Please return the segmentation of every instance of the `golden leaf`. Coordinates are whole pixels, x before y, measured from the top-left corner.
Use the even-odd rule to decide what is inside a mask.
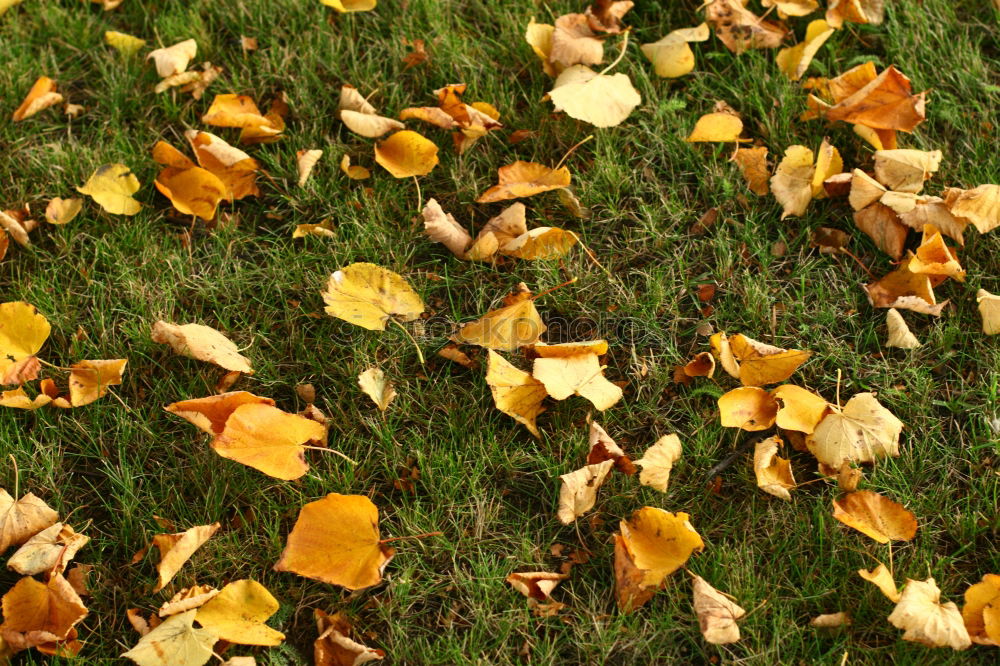
[[[122,377],[128,359],[113,359],[111,360],[84,360],[72,365],[69,380],[70,403],[73,408],[89,404],[106,395],[110,386],[121,385]]]
[[[789,459],[784,459],[777,455],[778,448],[782,441],[780,437],[774,436],[757,442],[755,449],[753,461],[753,467],[758,487],[765,492],[785,500],[791,500],[789,491],[796,486],[793,476]]]
[[[378,138],[391,131],[405,129],[405,124],[397,120],[372,113],[363,113],[343,108],[339,113],[341,120],[348,129],[361,136],[368,138]]]
[[[620,73],[609,75],[596,73],[584,65],[575,65],[565,70],[557,77],[549,94],[555,111],[563,111],[572,118],[586,122],[600,128],[620,125],[643,100],[627,75]],[[561,188],[569,185],[568,180]]]
[[[945,202],[952,215],[959,219],[973,224],[980,233],[986,233],[1000,225],[1000,185],[986,184],[970,190],[948,189],[945,193]]]
[[[557,76],[563,68],[551,62],[552,41],[555,29],[554,25],[535,23],[533,16],[529,21],[524,36],[525,40],[542,62],[544,72],[553,77]]]
[[[102,165],[92,174],[85,185],[76,188],[79,193],[89,196],[106,211],[113,214],[132,215],[138,213],[141,208],[141,204],[131,196],[140,189],[139,181],[126,165],[118,163]]]
[[[497,409],[510,416],[523,425],[536,437],[540,438],[540,433],[536,424],[537,416],[547,409],[541,404],[548,394],[543,384],[529,374],[517,368],[490,348],[488,354],[489,361],[486,376],[486,382],[490,387]]]
[[[821,463],[837,470],[844,461],[857,462],[872,462],[885,457],[897,457],[899,453],[899,437],[904,424],[877,401],[873,393],[860,393],[853,396],[842,409],[831,406],[832,412],[826,415],[812,434],[807,435],[806,442],[809,449]]]
[[[530,162],[516,161],[511,164],[498,169],[498,185],[487,189],[476,201],[480,203],[489,203],[528,196],[569,186],[571,177],[568,167],[553,169],[541,164]]]
[[[219,127],[242,128],[259,128],[272,126],[272,121],[262,114],[251,97],[233,94],[221,94],[215,96],[208,110],[200,119],[206,124]]]
[[[331,7],[341,13],[367,11],[375,9],[378,0],[320,0],[323,5]]]
[[[710,31],[706,22],[696,27],[674,30],[656,42],[641,45],[641,52],[653,63],[656,74],[661,77],[668,78],[677,78],[691,72],[695,65],[695,56],[688,42],[704,42],[710,37]]]
[[[985,334],[990,335],[994,335],[1000,333],[1000,296],[995,295],[983,289],[979,289],[976,296],[979,310],[982,321],[982,329]]]
[[[416,132],[409,130],[403,130],[393,134],[375,147],[375,156],[376,162],[388,171],[394,178],[406,178],[428,174],[438,163],[438,149],[435,144]]]
[[[165,78],[184,72],[187,68],[190,60],[194,58],[197,52],[197,42],[193,39],[189,39],[167,47],[153,50],[146,56],[146,60],[153,59],[159,76]]]
[[[768,8],[773,7],[777,7],[780,18],[785,19],[791,16],[799,17],[807,15],[818,9],[818,2],[815,0],[761,0],[762,6]]]
[[[536,343],[546,330],[529,291],[526,290],[514,293],[510,303],[499,309],[490,311],[478,320],[465,324],[452,338],[455,342],[482,346],[491,349],[506,351],[514,351],[523,346]]]
[[[143,636],[136,645],[121,656],[131,660],[140,666],[203,666],[214,654],[212,648],[220,638],[205,628],[195,628],[193,624],[198,611],[191,610],[184,613],[173,615]]]
[[[350,156],[346,154],[342,157],[340,166],[343,173],[353,180],[363,180],[369,178],[371,174],[367,168],[360,166],[352,166]]]
[[[263,585],[252,580],[244,579],[229,583],[213,598],[198,609],[195,618],[201,626],[222,640],[237,644],[271,646],[279,645],[285,638],[284,634],[269,627],[265,623],[280,607],[279,603]]]
[[[19,387],[15,389],[4,391],[0,394],[0,406],[32,411],[45,406],[52,402],[52,398],[42,393],[37,394],[33,399],[28,397],[23,388]]]
[[[570,524],[590,510],[596,502],[597,492],[614,465],[614,461],[609,459],[597,464],[591,464],[569,473],[559,476],[561,483],[557,515],[560,521],[566,525]]]
[[[298,186],[303,187],[308,180],[316,164],[323,155],[323,150],[315,149],[310,150],[301,150],[297,151]]]
[[[808,23],[805,39],[795,46],[781,49],[776,56],[778,67],[790,80],[797,81],[801,79],[818,50],[837,29],[821,18]]]
[[[274,401],[269,398],[262,397],[243,391],[237,391],[201,398],[176,402],[163,409],[187,420],[209,434],[218,435],[223,432],[226,421],[237,408],[245,404],[257,404],[274,405]]]
[[[887,312],[886,322],[888,338],[887,336],[886,346],[904,349],[913,349],[921,346],[920,342],[910,330],[901,314],[894,308],[890,308]]]
[[[749,386],[734,389],[721,396],[718,400],[718,404],[720,412],[720,422],[723,427],[733,427],[752,432],[766,430],[774,425],[779,406],[772,395],[762,388]]]
[[[876,246],[894,259],[901,259],[909,232],[907,227],[901,223],[897,214],[890,208],[882,203],[876,202],[854,213],[853,218],[856,225],[875,242]]]
[[[58,522],[58,513],[50,508],[46,503],[32,493],[27,493],[16,501],[6,490],[0,489],[0,553],[6,551],[10,546],[22,544],[38,533]]]
[[[971,646],[970,636],[963,622],[962,616],[954,602],[940,603],[940,590],[932,577],[924,581],[908,579],[899,601],[888,619],[891,624],[897,628],[905,630],[903,640],[918,642],[929,647],[950,647],[955,650],[964,650]]]
[[[535,345],[535,350],[539,357],[534,360],[532,375],[544,384],[549,395],[557,400],[563,400],[573,395],[578,395],[591,401],[598,410],[603,411],[609,408],[619,401],[623,395],[622,389],[605,378],[603,374],[604,367],[600,365],[598,354],[606,352],[607,347],[605,341],[597,341],[603,344],[603,351],[597,352],[586,346],[592,343],[566,343],[558,345]]]
[[[161,591],[173,578],[188,559],[221,527],[219,522],[208,525],[196,526],[179,533],[154,535],[152,543],[156,546],[160,553],[160,560],[157,565],[158,577],[158,582],[153,592]]]
[[[887,543],[891,540],[911,541],[914,537],[917,529],[917,523],[913,514],[901,505],[877,493],[870,491],[855,491],[833,501],[833,517],[846,525],[855,529],[881,543]]]
[[[38,78],[19,107],[13,112],[12,121],[18,122],[36,114],[41,111],[62,102],[64,97],[56,91],[56,82],[49,77],[43,76]]]
[[[783,207],[782,219],[791,215],[800,216],[804,214],[809,203],[813,199],[812,181],[816,171],[813,161],[814,155],[812,150],[802,145],[793,145],[786,149],[783,157],[770,181],[771,188],[776,199]]]
[[[871,570],[860,569],[857,573],[860,577],[873,584],[892,602],[898,603],[900,597],[900,593],[898,589],[891,573],[880,561],[877,566]]]
[[[733,157],[745,180],[749,189],[757,195],[764,196],[770,192],[769,184],[770,172],[767,163],[768,148],[763,146],[748,148],[738,148]]]
[[[73,220],[82,208],[83,203],[83,199],[77,198],[63,199],[55,196],[49,203],[46,208],[45,217],[48,222],[52,224],[61,225],[65,224]]]
[[[898,130],[910,132],[925,119],[925,93],[912,95],[909,79],[892,65],[875,78],[827,110],[824,116],[831,121],[840,120],[851,123],[858,123],[877,130]]]
[[[964,595],[965,603],[962,609],[962,615],[964,623],[973,643],[984,645],[1000,645],[1000,625],[998,613],[1000,609],[1000,576],[993,574],[985,574],[980,582],[969,587]]]
[[[739,361],[739,378],[745,386],[761,386],[780,382],[787,379],[811,356],[812,352],[799,350],[787,350],[764,344],[741,334],[737,334],[728,339],[733,356]]]
[[[731,52],[739,54],[749,49],[776,48],[784,39],[787,30],[777,24],[766,21],[746,9],[742,0],[713,0],[705,5],[706,21],[712,25],[717,36]]]
[[[875,178],[888,189],[900,192],[919,193],[923,187],[925,181],[929,179],[938,169],[943,155],[940,150],[926,151],[906,149],[876,151],[874,155],[875,171]]]
[[[661,492],[666,492],[672,467],[681,457],[681,444],[678,434],[669,434],[661,437],[645,451],[642,458],[635,460],[634,464],[642,468],[639,479],[641,485],[650,486]]]
[[[772,390],[771,395],[780,402],[780,408],[776,415],[775,422],[780,428],[809,434],[813,432],[816,426],[828,412],[829,406],[826,400],[817,394],[797,386],[791,385],[782,385]]]
[[[154,182],[155,188],[170,200],[174,207],[182,214],[193,215],[207,221],[214,218],[219,203],[227,198],[227,187],[214,173],[199,167],[183,169],[168,167],[159,174]]]
[[[70,637],[73,627],[87,615],[88,611],[72,587],[60,573],[55,573],[45,584],[30,577],[21,578],[2,598],[3,621],[0,630],[7,645],[14,650],[21,650],[63,640]]]
[[[252,375],[254,371],[248,359],[240,354],[237,345],[216,329],[198,324],[188,324],[178,325],[159,320],[152,326],[151,339],[155,342],[168,345],[179,355],[215,364],[224,369]]]
[[[700,117],[692,131],[685,141],[690,142],[738,142],[743,129],[743,122],[739,117],[731,113],[721,112],[713,112]]]
[[[62,573],[78,551],[91,539],[83,534],[76,533],[68,524],[56,523],[29,538],[8,560],[7,567],[27,576],[48,572]]]
[[[690,523],[688,514],[681,512],[674,514],[658,508],[648,506],[635,511],[629,519],[620,523],[621,534],[626,549],[633,563],[642,573],[642,585],[647,588],[658,588],[666,577],[684,565],[693,553],[703,550],[705,544]]]
[[[416,320],[426,307],[420,297],[400,275],[370,263],[354,263],[332,274],[325,290],[322,294],[326,304],[325,313],[369,330],[384,330],[391,317],[404,322]]]
[[[146,40],[141,39],[128,34],[116,31],[105,31],[104,36],[105,42],[117,50],[123,55],[127,56],[131,56],[137,53],[146,44]]]
[[[325,443],[326,429],[320,423],[296,414],[290,414],[270,405],[255,403],[238,406],[227,419],[223,430],[211,443],[212,448],[221,456],[254,468],[272,477],[287,480],[301,478],[310,468],[305,460],[303,445],[309,442]]]
[[[746,615],[746,611],[727,596],[716,589],[699,576],[692,574],[693,598],[694,609],[699,621],[701,633],[707,642],[713,644],[726,644],[738,641],[741,637],[737,622]]]
[[[863,286],[872,305],[876,307],[907,309],[938,317],[948,302],[937,303],[932,287],[931,276],[915,273],[909,269],[913,259],[912,254],[896,269],[874,282]]]
[[[940,277],[950,277],[960,282],[964,282],[966,274],[956,257],[952,249],[946,245],[941,232],[929,224],[924,228],[921,243],[908,264],[909,270],[914,273]]]
[[[386,378],[384,372],[379,368],[373,367],[367,369],[358,376],[358,382],[362,391],[371,398],[381,412],[385,412],[389,405],[396,398],[396,393],[392,383]]]
[[[833,25],[839,27],[844,21],[862,24],[880,24],[883,20],[885,0],[830,0],[827,9],[826,18]]]
[[[257,172],[260,166],[258,162],[243,151],[232,146],[219,137],[210,133],[189,130],[184,133],[193,150],[200,165],[218,177],[225,186],[226,199],[230,201],[242,199],[248,196],[258,196],[260,192],[256,184]]]
[[[41,348],[49,336],[51,329],[49,322],[38,312],[34,306],[22,301],[13,301],[0,304],[0,377],[3,384],[20,383],[9,381],[7,375],[18,368],[18,364],[34,356]]]
[[[586,14],[573,13],[558,17],[555,22],[554,31],[551,36],[551,45],[547,60],[564,67],[571,67],[579,64],[586,65],[592,65],[601,63],[603,59],[603,43],[590,28]]]
[[[195,585],[181,590],[170,599],[162,604],[157,613],[158,617],[164,618],[194,609],[199,608],[219,594],[219,590],[207,585]]]
[[[279,561],[273,568],[277,571],[285,571],[344,587],[349,590],[358,590],[378,584],[381,580],[381,573],[395,554],[395,550],[381,542],[378,527],[378,508],[365,496],[330,493],[325,498],[306,504],[301,510]]]

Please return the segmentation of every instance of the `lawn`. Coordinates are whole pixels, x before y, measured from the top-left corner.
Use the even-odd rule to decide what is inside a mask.
[[[142,212],[132,217],[107,215],[91,202],[69,225],[40,227],[29,250],[12,245],[0,268],[2,301],[29,301],[53,324],[42,356],[57,366],[85,359],[129,358],[124,384],[79,410],[0,411],[0,453],[17,459],[20,489],[39,495],[93,539],[76,560],[95,565],[89,615],[80,626],[82,663],[111,663],[138,640],[125,609],[153,610],[183,586],[253,577],[282,602],[271,624],[289,636],[282,647],[249,651],[264,665],[312,663],[313,609],[344,612],[362,640],[398,664],[842,664],[994,663],[997,648],[975,647],[963,654],[904,641],[886,619],[893,605],[855,572],[890,559],[889,550],[831,518],[837,485],[816,476],[813,456],[795,451],[791,462],[801,486],[786,503],[757,489],[748,452],[720,472],[721,486],[710,486],[709,470],[756,434],[720,427],[716,398],[737,384],[724,374],[684,386],[673,383],[673,366],[708,348],[707,327],[815,353],[791,380],[828,398],[870,390],[905,423],[901,456],[867,469],[862,487],[884,493],[913,510],[920,527],[915,540],[893,544],[896,582],[933,576],[950,602],[987,573],[1000,573],[1000,345],[981,333],[975,290],[1000,291],[1000,235],[969,232],[960,257],[970,277],[937,288],[952,303],[940,318],[903,313],[923,347],[909,352],[885,347],[885,311],[870,306],[860,286],[870,278],[856,262],[810,248],[810,231],[823,225],[850,232],[852,252],[877,276],[892,270],[891,260],[857,229],[843,200],[814,201],[805,216],[780,220],[781,206],[748,191],[725,145],[685,143],[697,118],[722,100],[742,114],[746,133],[769,147],[773,161],[791,143],[817,147],[825,136],[842,151],[847,168],[871,168],[871,150],[843,123],[801,122],[807,93],[776,70],[773,50],[731,54],[715,37],[696,45],[697,68],[681,79],[658,79],[637,45],[701,22],[697,1],[636,3],[627,55],[616,69],[630,76],[643,102],[622,125],[600,130],[551,111],[549,79],[522,37],[530,16],[544,22],[587,5],[567,0],[383,0],[373,12],[341,15],[313,0],[127,0],[114,12],[77,0],[27,0],[1,17],[0,208],[29,204],[39,217],[52,196],[69,197],[102,163],[123,162],[139,177]],[[1000,13],[983,0],[888,1],[883,25],[845,24],[818,53],[806,76],[833,76],[867,60],[899,67],[928,96],[927,118],[899,147],[943,150],[944,158],[927,191],[996,182],[1000,169]],[[624,384],[625,398],[601,415],[580,397],[553,403],[540,419],[541,441],[496,408],[484,379],[486,350],[466,349],[484,363],[473,371],[436,356],[455,324],[479,318],[520,282],[539,291],[576,280],[537,301],[553,342],[607,338],[606,377]],[[257,370],[233,387],[273,398],[287,412],[304,408],[295,386],[311,382],[330,421],[329,444],[360,464],[311,450],[308,476],[286,483],[216,455],[198,429],[162,410],[170,402],[212,394],[222,371],[151,342],[150,327],[158,319],[213,325],[240,345]],[[262,165],[261,196],[225,206],[214,229],[176,213],[151,184],[159,171],[149,152],[158,139],[183,147],[186,128],[216,131],[235,144],[236,134],[200,122],[215,93],[241,93],[265,106],[282,90],[292,107],[284,140],[247,149]],[[549,193],[525,199],[530,226],[558,226],[575,231],[601,264],[578,248],[556,261],[462,262],[424,236],[420,203],[433,196],[466,227],[477,229],[503,205],[474,203],[504,165],[520,159],[552,165],[589,134],[594,136],[567,159],[575,193],[593,215],[577,220]],[[678,571],[646,606],[626,616],[615,609],[612,536],[620,520],[645,505],[688,513],[707,547],[686,565],[748,609],[737,644],[710,646],[699,631],[686,574]],[[443,533],[399,544],[381,585],[356,594],[273,569],[301,505],[332,492],[367,495],[379,506],[383,536]],[[496,105],[505,126],[459,157],[445,132],[408,123],[441,146],[439,166],[415,186],[373,165],[372,141],[350,133],[335,116],[341,83],[356,85],[386,115],[435,102],[432,90],[459,81],[469,84],[466,99]],[[355,261],[372,262],[403,275],[424,298],[431,318],[419,339],[425,366],[399,328],[370,332],[324,315],[321,291],[330,273]],[[585,464],[589,413],[635,458],[663,434],[678,433],[684,449],[665,495],[621,474],[608,477],[593,514],[565,527],[555,518],[560,476]],[[124,58],[103,42],[106,29],[137,35],[156,48],[194,37],[198,56],[226,69],[199,102],[180,92],[153,93],[157,73],[139,57]],[[153,594],[156,555],[129,564],[160,528],[157,515],[183,528],[219,521],[223,525],[162,593]],[[553,544],[590,550],[553,595],[568,606],[558,617],[538,618],[504,579],[513,571],[558,570]],[[85,113],[71,121],[55,108],[16,124],[8,119],[32,83],[44,73]],[[399,396],[383,416],[357,386],[358,373],[377,364],[396,385]],[[850,610],[854,625],[827,634],[808,626],[812,616]],[[296,150],[326,151],[308,184],[297,188]],[[350,181],[336,166],[344,153],[374,172],[370,181]],[[334,237],[291,238],[296,224],[331,221]],[[408,70],[403,60],[412,39],[425,39],[430,60]],[[18,654],[16,664],[68,663],[31,652]],[[15,470],[4,460],[0,483],[13,493]],[[698,297],[698,285],[718,286],[708,310]],[[518,128],[536,133],[513,146],[505,139]],[[257,37],[259,50],[243,52],[240,36]],[[718,214],[708,230],[695,226],[712,209]],[[19,577],[6,571],[0,589],[7,590]],[[792,19],[800,39],[809,19]],[[398,480],[417,469],[413,487]]]

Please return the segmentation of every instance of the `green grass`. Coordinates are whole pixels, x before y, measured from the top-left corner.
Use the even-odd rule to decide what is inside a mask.
[[[283,603],[272,624],[289,635],[284,647],[251,651],[263,665],[310,663],[313,607],[346,612],[367,644],[384,649],[397,664],[841,663],[908,664],[991,662],[997,654],[982,647],[960,654],[905,643],[886,619],[892,605],[854,571],[888,559],[888,550],[830,518],[835,485],[807,484],[787,504],[757,490],[745,456],[724,472],[721,494],[707,491],[705,473],[748,436],[719,427],[715,398],[733,385],[727,377],[686,388],[672,384],[672,366],[707,348],[700,324],[816,352],[793,379],[833,400],[840,371],[842,396],[872,389],[906,423],[901,456],[866,471],[865,486],[905,503],[919,518],[918,538],[893,548],[897,580],[934,576],[949,601],[986,573],[1000,573],[1000,456],[997,435],[1000,347],[980,332],[974,290],[1000,291],[1000,236],[969,233],[962,259],[970,279],[938,288],[953,304],[940,319],[904,315],[925,346],[911,353],[884,348],[884,312],[870,308],[860,287],[868,278],[856,264],[809,250],[809,231],[826,225],[852,232],[852,249],[879,275],[892,264],[854,227],[844,201],[814,202],[805,217],[779,221],[780,206],[746,191],[725,149],[684,143],[695,119],[722,99],[743,114],[748,134],[764,141],[774,157],[793,142],[815,147],[827,135],[852,166],[870,167],[870,152],[846,126],[797,121],[806,94],[778,74],[771,51],[731,55],[716,39],[695,46],[698,68],[680,81],[658,80],[636,46],[698,21],[697,2],[643,2],[628,16],[635,37],[623,64],[644,102],[621,127],[595,131],[540,102],[550,84],[521,36],[530,15],[547,22],[584,2],[384,0],[375,12],[340,17],[315,0],[127,1],[113,13],[79,0],[27,0],[0,19],[0,89],[5,91],[0,130],[0,205],[42,211],[49,197],[70,195],[103,162],[125,162],[142,181],[140,215],[111,217],[89,204],[71,225],[35,231],[32,250],[13,246],[0,267],[2,299],[31,301],[53,324],[42,357],[59,365],[85,358],[129,358],[126,382],[112,395],[77,411],[0,412],[0,452],[17,458],[21,489],[39,494],[94,538],[77,559],[97,565],[90,615],[81,626],[84,663],[110,663],[138,639],[125,620],[126,608],[153,609],[181,586],[254,577]],[[494,408],[482,375],[434,357],[446,334],[423,339],[426,367],[400,332],[368,333],[322,315],[321,289],[329,272],[354,261],[371,261],[404,274],[425,299],[432,316],[455,323],[480,316],[521,280],[540,291],[575,276],[579,281],[540,300],[542,317],[577,321],[572,339],[608,338],[607,376],[626,382],[625,398],[599,421],[635,457],[663,433],[679,432],[685,450],[666,495],[613,475],[598,496],[597,520],[563,528],[555,518],[558,476],[583,464],[588,404],[578,398],[554,404],[541,419],[542,442]],[[591,220],[573,220],[550,194],[527,199],[530,226],[550,224],[575,230],[612,274],[611,279],[577,250],[561,262],[462,263],[423,236],[413,181],[395,181],[372,163],[371,142],[352,135],[334,118],[340,83],[357,85],[387,115],[433,101],[431,90],[457,80],[470,84],[466,99],[495,103],[508,129],[536,129],[537,137],[511,147],[501,131],[458,158],[444,132],[420,128],[441,146],[441,164],[421,182],[421,190],[474,229],[501,209],[473,202],[515,158],[552,163],[590,132],[596,136],[569,159],[577,195],[594,213]],[[944,150],[944,164],[927,189],[995,182],[1000,169],[1000,57],[997,13],[972,0],[901,0],[889,4],[884,26],[846,26],[823,47],[807,75],[833,75],[868,59],[899,66],[929,96],[927,121],[900,146]],[[330,444],[362,464],[310,452],[311,472],[299,482],[280,482],[216,455],[193,427],[161,410],[169,402],[211,394],[221,371],[150,342],[148,329],[158,319],[214,325],[247,349],[258,373],[236,387],[272,397],[286,410],[301,409],[294,386],[310,381],[332,421]],[[188,225],[155,190],[150,148],[161,138],[179,146],[218,92],[248,93],[262,105],[284,89],[293,107],[284,141],[249,149],[267,170],[262,196],[233,206],[239,223],[181,239]],[[749,609],[740,643],[715,648],[702,641],[681,572],[644,609],[624,617],[614,609],[611,536],[619,520],[645,504],[688,513],[708,546],[687,565]],[[381,509],[383,533],[391,537],[440,530],[444,536],[402,543],[382,586],[357,594],[272,570],[300,506],[329,492],[368,494]],[[199,56],[226,69],[201,102],[173,92],[154,96],[155,73],[138,58],[125,60],[101,41],[109,28],[137,35],[159,46],[195,37]],[[219,520],[223,526],[162,594],[152,594],[155,557],[131,566],[128,561],[158,530],[154,514],[184,527]],[[538,619],[503,579],[512,571],[558,568],[548,548],[580,539],[593,554],[553,595],[570,606],[559,618]],[[6,119],[36,77],[49,74],[87,113],[71,123],[53,109],[17,125]],[[357,373],[376,363],[396,384],[400,395],[383,419],[356,386]],[[295,188],[295,150],[319,147],[327,152],[306,188]],[[855,625],[831,636],[808,627],[811,616],[850,609]],[[430,63],[403,72],[404,38],[428,40]],[[335,166],[344,152],[375,171],[369,182],[349,182]],[[294,225],[331,219],[337,237],[291,240]],[[719,285],[712,315],[702,317],[695,287],[707,281]],[[421,471],[413,493],[394,490],[393,481],[411,463]],[[795,453],[792,462],[799,481],[815,479],[812,457]],[[705,235],[691,235],[692,225],[713,206],[719,219]],[[239,35],[257,36],[261,49],[244,57]],[[0,481],[12,490],[14,470],[5,464]],[[22,653],[16,664],[42,663],[37,653]],[[6,572],[0,590],[17,580]]]

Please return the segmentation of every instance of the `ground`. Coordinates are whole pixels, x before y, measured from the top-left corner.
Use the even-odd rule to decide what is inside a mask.
[[[727,148],[684,143],[696,118],[721,99],[742,113],[747,132],[778,154],[794,142],[816,147],[825,135],[842,150],[847,165],[870,165],[870,152],[845,125],[798,121],[806,94],[776,71],[773,51],[731,54],[715,38],[696,46],[697,68],[682,80],[657,79],[637,45],[700,22],[696,2],[639,2],[626,21],[635,28],[622,65],[642,95],[643,104],[620,127],[598,130],[554,112],[543,97],[551,85],[522,36],[526,24],[584,8],[582,1],[383,0],[374,12],[340,16],[316,0],[126,1],[115,12],[75,0],[26,1],[0,18],[5,119],[38,75],[49,74],[85,113],[71,123],[53,109],[21,123],[0,123],[0,205],[42,208],[51,196],[70,196],[101,163],[124,162],[140,179],[143,210],[134,217],[109,216],[91,204],[67,227],[40,229],[30,250],[13,246],[0,267],[3,300],[27,300],[53,323],[43,358],[61,366],[82,358],[129,358],[126,382],[113,395],[74,411],[0,412],[0,442],[20,468],[20,488],[42,496],[94,539],[77,558],[96,565],[90,615],[81,626],[85,663],[112,662],[138,638],[124,618],[127,607],[156,608],[167,595],[152,593],[155,557],[128,564],[166,517],[182,527],[220,521],[223,526],[167,589],[251,577],[264,583],[283,604],[272,624],[289,635],[284,647],[254,651],[260,664],[309,663],[315,608],[346,612],[364,639],[399,664],[843,663],[966,663],[996,659],[985,647],[959,654],[904,642],[886,619],[892,604],[854,572],[890,558],[889,550],[831,519],[836,485],[817,479],[810,455],[792,456],[800,487],[787,503],[758,491],[746,453],[721,473],[721,489],[709,491],[707,471],[753,435],[720,427],[715,398],[734,384],[725,378],[678,387],[672,367],[707,347],[703,324],[816,353],[793,379],[829,398],[870,390],[905,423],[901,456],[867,471],[865,485],[901,501],[919,517],[919,535],[891,550],[897,581],[932,576],[952,602],[985,573],[1000,573],[1000,454],[997,437],[1000,346],[980,331],[975,289],[1000,292],[1000,236],[969,233],[961,256],[970,278],[938,288],[952,303],[940,319],[905,313],[923,348],[908,352],[884,347],[884,311],[872,309],[860,287],[867,274],[850,259],[816,254],[808,242],[811,229],[824,225],[851,232],[853,252],[878,275],[891,269],[891,261],[857,230],[843,201],[815,201],[805,216],[779,221],[780,206],[747,191]],[[538,301],[543,318],[573,323],[549,339],[608,339],[607,377],[625,383],[625,400],[597,418],[636,457],[661,435],[677,432],[685,450],[665,495],[618,474],[602,488],[594,518],[564,528],[555,518],[559,476],[580,466],[586,451],[588,403],[576,398],[553,404],[541,420],[541,441],[495,408],[482,374],[435,357],[450,329],[435,326],[421,340],[426,366],[400,331],[368,332],[323,315],[320,292],[329,273],[354,261],[371,261],[404,275],[423,296],[436,322],[478,318],[521,280],[537,291],[578,279]],[[506,129],[457,157],[444,131],[423,130],[442,147],[440,164],[419,187],[475,230],[501,207],[473,202],[515,158],[555,164],[572,145],[593,134],[568,160],[577,197],[594,212],[589,220],[573,219],[551,193],[527,199],[529,226],[549,224],[575,230],[608,272],[577,249],[561,262],[462,263],[424,237],[413,180],[395,180],[373,164],[370,141],[351,134],[334,115],[341,83],[356,85],[390,116],[405,106],[433,104],[432,90],[458,80],[470,85],[466,98],[495,104],[507,129],[534,129],[533,139],[509,146]],[[927,189],[995,182],[1000,169],[1000,57],[997,12],[974,0],[891,1],[883,26],[846,25],[823,47],[807,74],[831,76],[867,60],[899,67],[928,98],[927,119],[902,146],[944,151],[943,165]],[[152,343],[148,330],[157,319],[214,325],[246,349],[257,370],[236,387],[272,397],[289,412],[302,408],[295,385],[312,382],[331,421],[330,444],[360,463],[310,451],[311,472],[299,482],[280,482],[216,455],[193,427],[161,409],[171,401],[211,394],[221,371]],[[293,108],[284,141],[249,149],[266,171],[261,196],[225,209],[235,222],[210,230],[177,215],[151,184],[158,172],[149,151],[160,138],[180,146],[216,93],[238,92],[266,103],[283,89]],[[623,616],[614,608],[611,535],[619,521],[644,504],[688,513],[707,547],[687,565],[749,609],[739,642],[720,648],[703,642],[682,571],[641,611]],[[380,507],[382,533],[392,537],[440,530],[443,535],[401,543],[381,586],[356,595],[272,569],[300,506],[330,492],[366,494]],[[152,91],[157,76],[140,58],[124,59],[102,42],[109,28],[140,36],[159,46],[196,38],[199,58],[226,68],[204,99]],[[554,594],[569,607],[557,617],[536,618],[503,579],[514,570],[556,570],[550,546],[583,542],[592,554]],[[399,396],[383,417],[357,388],[357,373],[376,364],[397,384]],[[310,182],[296,188],[295,151],[314,147],[326,151]],[[807,626],[813,615],[850,610],[854,626],[826,635]],[[330,219],[336,237],[292,240],[294,225]],[[344,152],[375,171],[370,181],[348,181],[336,166]],[[405,38],[427,40],[430,62],[404,70]],[[702,316],[697,285],[717,284],[712,313]],[[393,485],[412,466],[420,471],[411,492]],[[713,207],[718,221],[702,234],[691,227]],[[244,55],[240,35],[257,37],[260,49]],[[14,467],[5,464],[0,480],[12,490]]]

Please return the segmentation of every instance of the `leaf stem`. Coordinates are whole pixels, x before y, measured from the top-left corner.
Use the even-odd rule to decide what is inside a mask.
[[[421,190],[417,176],[412,176],[415,184],[417,195],[417,211],[421,211],[423,207],[422,204],[422,197]]]
[[[378,544],[384,544],[404,540],[410,540],[421,539],[433,536],[442,536],[444,532],[438,531],[434,531],[415,535],[403,536],[389,538],[380,540]]]
[[[15,476],[14,487],[14,497],[15,503],[19,498],[19,470],[17,460],[13,454],[9,454],[9,458],[11,459],[14,469]]]
[[[538,299],[541,297],[561,288],[573,284],[579,279],[575,277],[574,278],[548,289],[538,293],[531,298],[533,301]]]
[[[556,165],[553,170],[557,170],[562,167],[567,158],[578,148],[594,138],[594,135],[589,135],[574,145],[569,149],[567,151]]]
[[[342,458],[351,464],[356,466],[358,463],[349,457],[342,453],[334,449],[326,447],[311,446],[307,445],[302,445],[302,448],[332,453]]]
[[[631,28],[627,28],[623,34],[623,39],[621,43],[621,49],[619,55],[615,60],[599,73],[599,75],[603,75],[616,66],[623,58],[626,52],[628,43],[629,35]]]
[[[73,372],[73,368],[64,367],[53,364],[46,361],[40,358],[36,357],[40,364],[53,369],[66,372]]]
[[[411,333],[398,320],[391,316],[389,320],[396,324],[411,341],[418,355],[419,360],[422,365],[425,364],[425,359],[421,349],[420,348],[418,343]]]

